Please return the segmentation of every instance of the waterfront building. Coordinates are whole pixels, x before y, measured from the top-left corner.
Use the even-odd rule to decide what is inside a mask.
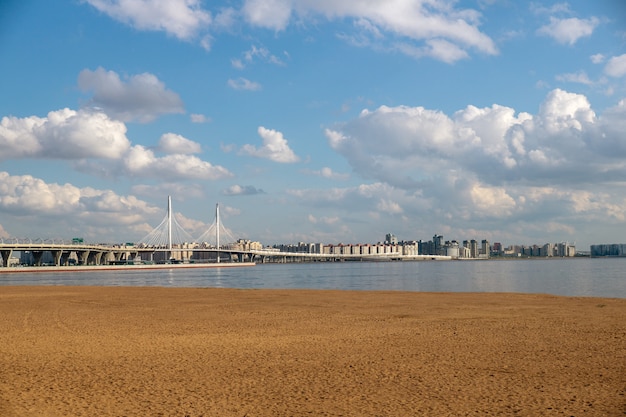
[[[392,244],[390,245],[398,244],[398,240],[396,236],[394,234],[390,233],[388,233],[387,235],[386,233],[385,242],[388,244]]]
[[[470,256],[472,258],[478,258],[479,253],[478,244],[476,240],[475,239],[471,239],[469,242]]]
[[[485,258],[489,258],[491,249],[490,245],[488,240],[483,239],[481,243],[481,247],[479,255],[479,257]]]
[[[622,256],[626,256],[626,244],[595,244],[590,246],[590,253],[592,257]]]
[[[453,259],[458,259],[460,256],[460,249],[459,245],[457,241],[452,241],[450,242],[446,242],[445,247],[445,256],[449,256]]]

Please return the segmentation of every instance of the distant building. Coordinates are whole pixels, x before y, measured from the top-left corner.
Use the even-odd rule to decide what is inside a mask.
[[[593,257],[622,256],[626,256],[626,244],[596,244],[590,246],[590,255]]]
[[[479,252],[479,257],[485,258],[489,258],[491,250],[491,248],[488,240],[482,240],[481,245],[480,254]]]
[[[387,235],[386,233],[385,241],[387,244],[396,245],[398,244],[398,240],[396,236],[394,234],[388,233]]]
[[[461,257],[460,252],[460,247],[457,241],[449,241],[451,242],[446,242],[445,247],[445,256],[449,256],[453,259],[457,259]]]

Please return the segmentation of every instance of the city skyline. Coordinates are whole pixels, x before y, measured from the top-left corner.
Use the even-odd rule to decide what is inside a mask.
[[[626,6],[617,1],[542,1],[520,4],[497,0],[457,1],[440,0],[317,2],[286,0],[281,2],[172,0],[167,4],[152,0],[92,0],[49,2],[37,0],[23,2],[9,1],[0,6],[1,90],[5,99],[0,102],[0,237],[67,238],[123,242],[140,240],[163,219],[166,196],[174,198],[178,222],[187,230],[206,230],[212,222],[215,204],[219,202],[224,220],[237,237],[263,242],[375,242],[390,231],[401,239],[434,234],[519,244],[568,241],[585,251],[591,244],[621,242],[626,218],[626,138],[623,134],[626,114]]]

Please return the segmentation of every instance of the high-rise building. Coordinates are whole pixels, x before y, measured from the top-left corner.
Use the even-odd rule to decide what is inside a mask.
[[[481,245],[480,254],[484,256],[485,257],[489,257],[491,248],[488,240],[483,239],[481,243]]]
[[[398,240],[397,237],[393,234],[392,233],[388,233],[385,238],[385,242],[389,244],[398,244]]]

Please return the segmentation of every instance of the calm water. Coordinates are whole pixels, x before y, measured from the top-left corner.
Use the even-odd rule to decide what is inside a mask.
[[[626,298],[626,258],[597,259],[578,258],[542,260],[390,262],[354,262],[332,263],[278,264],[259,265],[252,267],[132,271],[105,271],[62,273],[34,273],[0,274],[0,285],[73,285],[128,286],[201,287],[319,289],[373,290],[394,290],[436,292],[502,292],[545,293],[558,295]]]

